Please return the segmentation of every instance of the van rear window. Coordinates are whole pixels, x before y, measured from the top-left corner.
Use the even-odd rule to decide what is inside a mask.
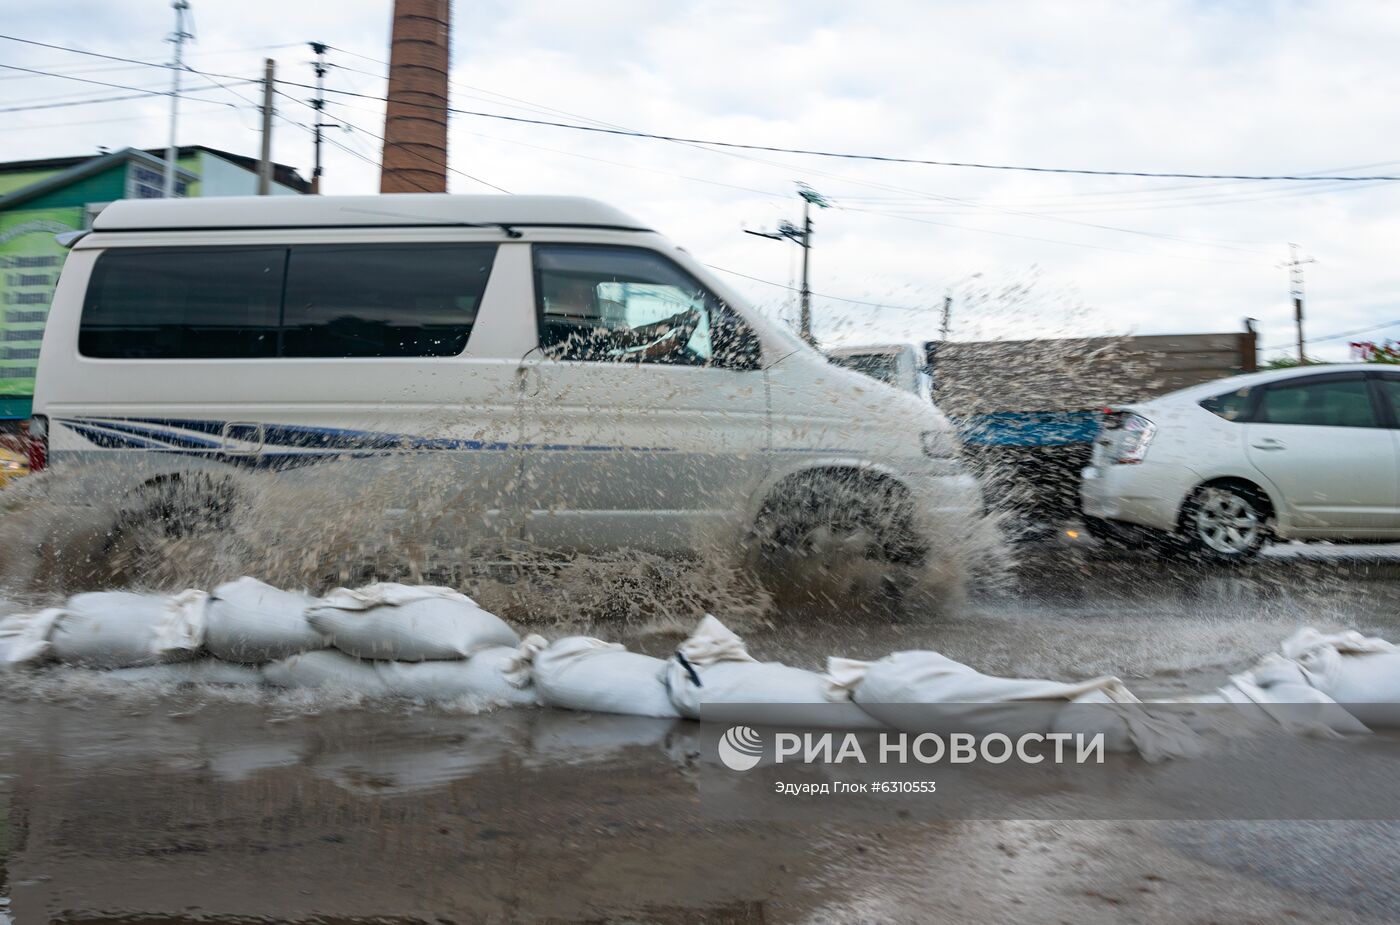
[[[88,290],[79,335],[80,354],[96,358],[147,359],[311,357],[435,357],[459,355],[466,346],[494,260],[496,245],[452,244],[347,245],[275,247],[214,247],[111,250],[98,258]]]

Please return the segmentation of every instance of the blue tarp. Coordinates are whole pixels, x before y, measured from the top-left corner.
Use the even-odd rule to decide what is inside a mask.
[[[0,420],[26,420],[32,415],[32,398],[8,398],[0,397]]]
[[[1066,412],[1005,412],[977,415],[956,421],[963,441],[968,444],[985,446],[1028,447],[1062,446],[1091,443],[1097,434],[1102,414],[1096,411],[1070,411]]]

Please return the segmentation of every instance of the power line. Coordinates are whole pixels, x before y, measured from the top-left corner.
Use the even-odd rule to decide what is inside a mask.
[[[1336,340],[1400,325],[1400,319],[1380,324],[1344,332],[1337,333],[1317,338],[1307,338],[1307,344],[1314,344]],[[1263,348],[1265,352],[1290,349],[1296,345],[1290,343]]]
[[[1002,171],[1095,176],[1108,176],[1203,180],[1312,182],[1327,180],[1341,182],[1400,181],[1400,175],[1341,175],[1210,173],[1113,169],[1053,167],[915,158],[891,155],[831,151],[710,139],[704,139],[604,126],[570,123],[447,107],[447,111],[454,114],[579,131],[711,147],[847,160]],[[161,67],[171,66],[93,52],[1,34],[1,39],[118,61]],[[328,90],[333,93],[385,102],[388,98],[341,90]],[[282,80],[281,84],[315,90],[314,85]],[[422,108],[439,109],[431,104],[408,104]]]
[[[67,80],[111,88],[126,90],[149,95],[169,95],[169,90],[155,90],[128,85],[108,82],[44,71],[6,64],[0,64],[0,68]],[[246,78],[230,77],[229,79],[246,83],[250,82]],[[197,100],[201,102],[216,102],[208,100]]]
[[[896,187],[845,178],[832,174],[826,174],[845,181],[876,188],[905,191],[911,193],[920,200],[933,200],[970,206],[974,208],[990,209],[996,211],[1015,216],[1079,225],[1090,228],[1118,233],[1129,234],[1177,242],[1189,245],[1203,246],[1213,248],[1239,251],[1246,253],[1264,253],[1258,250],[1240,247],[1226,243],[1194,239],[1183,236],[1151,231],[1107,225],[1070,219],[1048,214],[1028,212],[1010,209],[994,205],[982,205],[972,201],[938,195],[915,190],[906,190],[900,187]],[[577,118],[626,131],[623,127],[565,111],[543,107],[530,101],[515,97],[511,97],[500,94],[494,94],[524,106],[517,105],[513,108],[551,109],[551,111],[573,116]],[[670,175],[698,182],[717,185],[728,186],[750,192],[757,192],[767,195],[781,195],[765,190],[758,190],[747,187],[735,187],[731,184],[724,184],[713,181],[671,173]],[[594,158],[574,152],[570,152],[506,140],[507,143],[518,144],[539,149],[597,161],[604,163],[617,163],[598,158]],[[918,219],[910,219],[905,216],[873,209],[851,209],[851,211],[863,211],[887,217],[918,221]],[[1029,238],[1035,240],[1064,244],[1068,246],[1094,246],[1071,241],[1064,241],[1046,238]],[[344,70],[382,79],[382,75],[376,74],[356,68],[345,68],[341,66]],[[739,157],[772,166],[782,166],[770,161],[735,154],[730,156]],[[374,59],[350,51],[349,54],[382,64]],[[702,146],[696,145],[686,145],[701,150],[711,151]],[[950,224],[945,227],[956,228],[961,228],[965,227]],[[1119,250],[1125,253],[1138,253],[1137,251]],[[1180,255],[1164,255],[1173,258]],[[666,171],[652,171],[665,174]],[[1188,256],[1182,259],[1196,259]],[[968,229],[976,232],[981,229]],[[839,208],[849,208],[842,206],[838,203]],[[492,137],[480,135],[476,137]],[[648,170],[649,168],[633,168]],[[988,233],[999,234],[993,231]],[[493,91],[482,91],[490,93]],[[513,105],[509,103],[504,105]]]
[[[168,90],[144,90],[134,94],[83,99],[49,103],[15,106],[0,108],[0,113],[7,113],[33,111],[143,99],[153,96],[168,96]],[[219,84],[210,84],[206,86],[191,88],[195,92],[222,88],[227,89],[227,85]],[[193,101],[203,102],[221,106],[233,106],[234,104],[211,100],[200,100],[196,98],[185,97]],[[252,83],[256,81],[239,81],[231,85]]]
[[[482,185],[506,194],[511,194],[511,191],[495,184],[444,163],[438,162],[413,148],[397,142],[386,142],[384,137],[353,124],[345,121],[345,125],[353,130],[366,134],[384,143],[402,148],[422,160],[436,167],[440,167]],[[312,109],[319,115],[320,111],[314,105],[282,91],[278,90],[279,95]],[[326,92],[341,92],[327,89]],[[284,81],[276,81],[280,83],[288,83]]]
[[[932,309],[926,307],[918,307],[876,302],[842,297],[816,292],[811,292],[814,297],[835,301],[877,308],[918,313],[926,313]],[[708,268],[728,274],[794,292],[800,292],[799,288],[786,284],[756,277],[726,268],[711,264],[705,264]]]
[[[448,107],[449,113],[579,131],[695,145],[850,160],[917,165],[1076,175],[1255,181],[1311,181],[1366,182],[1400,180],[1400,175],[1345,176],[1237,174],[1217,174],[1047,167],[909,158],[896,156],[837,152],[696,138],[530,118],[499,113],[491,113]],[[382,101],[386,98],[335,90],[331,92]],[[428,108],[437,108],[424,104],[413,104]]]

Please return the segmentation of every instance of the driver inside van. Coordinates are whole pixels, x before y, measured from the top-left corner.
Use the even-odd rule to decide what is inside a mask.
[[[596,280],[584,277],[548,276],[541,280],[545,295],[545,348],[560,359],[577,360],[660,360],[682,356],[689,352],[686,346],[701,321],[699,309],[690,308],[657,321],[634,327],[606,318],[598,296]]]

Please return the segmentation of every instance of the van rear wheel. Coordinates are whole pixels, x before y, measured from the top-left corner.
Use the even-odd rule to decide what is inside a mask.
[[[834,606],[842,610],[900,611],[925,554],[914,533],[912,507],[906,491],[896,483],[863,473],[817,473],[794,477],[776,489],[759,514],[756,530],[757,575],[779,606]]]

